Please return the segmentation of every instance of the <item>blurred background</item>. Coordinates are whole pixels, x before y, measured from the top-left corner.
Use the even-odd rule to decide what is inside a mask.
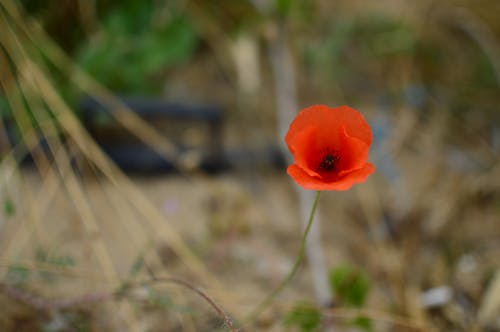
[[[2,0],[0,4],[0,331],[224,331],[224,323],[207,301],[177,284],[150,281],[157,276],[177,277],[203,290],[241,326],[245,317],[279,282],[291,268],[300,244],[301,218],[308,199],[285,173],[288,156],[282,140],[292,118],[301,108],[314,104],[349,105],[361,111],[373,129],[374,139],[370,157],[378,172],[346,192],[325,192],[320,200],[314,249],[322,258],[317,262],[307,261],[289,286],[262,315],[242,327],[247,331],[414,331],[500,331],[500,2],[496,0],[355,1],[339,0]]]

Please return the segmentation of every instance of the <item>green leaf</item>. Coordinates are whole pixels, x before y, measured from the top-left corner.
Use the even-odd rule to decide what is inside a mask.
[[[7,100],[4,96],[0,94],[0,119],[5,119],[11,116],[11,110],[9,104]]]
[[[277,12],[282,16],[286,16],[290,13],[294,0],[276,0],[276,2],[275,4]]]
[[[53,255],[50,255],[48,251],[42,248],[38,248],[35,253],[35,257],[38,262],[45,263],[61,267],[69,267],[77,265],[75,260],[72,256],[66,255],[57,256]]]
[[[365,331],[372,331],[373,329],[372,321],[368,318],[364,316],[359,316],[352,320],[351,324]]]
[[[292,326],[296,326],[300,328],[304,332],[316,331],[319,329],[321,322],[321,314],[319,310],[314,306],[310,304],[306,303],[299,303],[288,313],[285,319],[285,325]]]
[[[121,93],[153,93],[158,91],[161,84],[154,80],[157,74],[170,67],[184,62],[194,54],[198,41],[198,36],[190,19],[185,15],[175,12],[166,20],[152,24],[152,12],[154,8],[149,1],[145,3],[136,1],[123,3],[104,18],[103,31],[99,33],[99,38],[92,38],[78,52],[77,59],[81,66],[99,81],[109,88]]]
[[[329,278],[331,287],[334,292],[344,305],[358,307],[364,306],[363,305],[370,288],[370,282],[368,276],[360,270],[350,266],[346,265],[344,266],[340,266],[331,271]]]
[[[14,215],[15,211],[15,207],[13,203],[9,198],[5,198],[3,202],[3,207],[4,215],[9,216],[10,216]]]
[[[164,66],[171,66],[182,62],[189,58],[193,52],[197,43],[197,37],[194,29],[190,21],[186,18],[182,16],[178,16],[172,20],[169,24],[154,32],[143,40],[142,51],[143,49],[142,59],[146,72],[152,72],[157,70]]]

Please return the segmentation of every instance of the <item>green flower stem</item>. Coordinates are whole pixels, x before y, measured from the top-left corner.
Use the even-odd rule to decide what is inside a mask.
[[[293,266],[291,270],[283,280],[276,288],[273,292],[269,294],[267,298],[249,315],[245,321],[251,321],[257,318],[273,301],[281,292],[288,284],[293,278],[297,271],[303,259],[305,252],[307,238],[313,222],[321,191],[317,191],[315,197],[312,207],[307,225],[303,234],[299,251]]]

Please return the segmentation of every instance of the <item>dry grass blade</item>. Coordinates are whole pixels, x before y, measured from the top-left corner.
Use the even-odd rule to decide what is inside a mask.
[[[25,22],[22,15],[17,7],[11,2],[7,2],[5,6],[12,18],[31,43],[43,52],[61,73],[71,73],[68,79],[85,93],[95,97],[102,101],[109,109],[117,121],[135,135],[157,151],[161,155],[168,160],[172,161],[179,171],[182,171],[182,166],[179,162],[177,148],[169,140],[123,104],[121,101],[108,90],[84,72],[75,64],[69,58],[45,33],[41,26],[35,21],[30,22],[29,27]]]
[[[61,175],[64,179],[63,184],[75,206],[78,212],[88,238],[94,238],[90,245],[102,270],[113,279],[117,279],[117,273],[107,247],[100,234],[97,218],[93,212],[81,184],[76,177],[75,173],[71,171]],[[20,88],[25,90],[12,93],[12,89],[2,80],[2,86],[9,96],[18,96],[25,95],[36,122],[42,122],[44,107],[40,100],[36,96],[27,94],[25,83],[22,78],[23,74],[30,73],[31,64],[24,53],[22,47],[15,39],[11,29],[11,34],[4,34],[1,41],[13,59],[16,59],[17,71],[21,72],[21,77],[17,77]],[[21,123],[21,130],[31,129],[31,123],[27,109],[20,99],[10,100],[17,123]],[[29,198],[25,202],[25,209],[30,212],[34,230],[41,228],[42,217],[32,199],[30,191],[26,190],[24,197]],[[129,304],[124,303],[117,306],[113,311],[117,311],[130,330],[134,330],[136,325],[133,312]],[[18,250],[26,247],[29,233],[19,227],[11,242],[13,245],[6,251],[14,253]],[[47,139],[50,152],[55,156],[57,151],[64,150],[60,141]],[[55,158],[57,170],[61,162],[69,167],[72,158],[65,152],[62,160]],[[54,127],[47,131],[43,131],[46,127],[42,126],[42,136],[51,137],[57,131]],[[30,151],[36,151],[37,142],[24,140]],[[37,163],[39,172],[43,173],[43,169],[40,162]],[[45,158],[44,163],[49,165],[49,161]],[[3,16],[4,26],[8,26]]]
[[[185,245],[180,237],[163,221],[163,217],[120,171],[109,160],[100,150],[81,126],[66,103],[62,100],[44,74],[36,64],[27,60],[30,67],[29,73],[24,72],[34,81],[46,103],[57,118],[61,126],[70,137],[72,141],[84,155],[90,161],[105,175],[107,179],[123,192],[133,206],[141,212],[151,227],[152,234],[157,234],[157,229],[164,229],[158,235],[166,237],[167,242],[178,255],[186,260],[186,264],[194,269],[205,280],[214,282],[214,278],[205,270],[203,266]],[[101,88],[91,79],[73,65],[68,63],[68,60],[51,41],[47,40],[40,29],[33,32],[25,25],[17,8],[13,3],[7,1],[6,7],[18,26],[28,35],[37,34],[36,38],[32,35],[31,40],[42,40],[47,47],[47,56],[53,56],[54,65],[62,65],[62,71],[74,73],[72,77],[84,90],[96,94],[107,92],[105,98],[111,98],[116,101],[108,92]],[[117,119],[125,121],[129,125],[134,124],[135,128],[145,128],[145,123],[128,110],[120,115],[126,114],[125,118],[121,116]],[[150,134],[153,128],[147,127]],[[164,138],[155,136],[159,140]],[[64,64],[71,66],[66,68]]]
[[[22,131],[21,140],[5,154],[0,165],[4,188],[19,188],[22,199],[17,201],[19,213],[14,217],[22,222],[11,222],[3,226],[1,242],[5,276],[21,255],[27,255],[50,244],[55,235],[46,233],[62,227],[77,229],[81,226],[50,220],[51,209],[57,199],[72,206],[85,234],[81,254],[90,250],[93,254],[87,257],[83,255],[79,264],[92,265],[94,256],[106,281],[99,286],[107,290],[109,286],[122,284],[123,268],[129,269],[134,262],[136,254],[146,247],[155,246],[159,241],[166,242],[196,277],[210,284],[217,284],[216,280],[203,264],[191,251],[177,232],[165,221],[164,217],[121,171],[107,158],[81,125],[70,108],[57,92],[46,65],[47,59],[42,59],[40,52],[47,56],[50,63],[69,75],[85,93],[96,95],[112,104],[117,120],[143,140],[154,147],[165,157],[175,161],[176,149],[162,136],[129,110],[125,109],[109,92],[79,70],[41,31],[26,25],[17,5],[7,0],[0,7],[0,27],[5,33],[0,36],[0,42],[3,48],[0,66],[5,74],[0,81],[16,125]],[[89,196],[88,184],[80,176],[82,170],[74,163],[75,157],[89,165],[97,183],[107,182],[107,186],[101,186],[101,191],[113,208],[108,216],[96,215],[95,208],[96,200]],[[121,321],[113,323],[118,327],[134,330],[140,326],[131,305],[125,302],[111,304],[110,311],[119,313],[109,321],[120,317]],[[31,188],[28,183],[33,176],[18,168],[20,161],[27,156],[32,158],[42,184],[38,191]],[[118,242],[126,242],[129,255],[116,262],[116,245],[112,235],[117,227],[123,236]],[[186,331],[196,330],[190,318],[177,314]],[[156,251],[152,250],[146,254],[159,267],[161,262]],[[42,139],[46,144],[47,151],[41,150],[39,144]],[[87,279],[87,288],[95,285]],[[61,199],[61,192],[68,194]],[[2,133],[7,133],[7,129],[3,128]]]
[[[363,326],[386,331],[497,331],[500,293],[499,247],[500,129],[498,119],[500,68],[500,3],[496,0],[484,0],[479,7],[474,0],[430,0],[409,5],[403,0],[364,2],[320,0],[302,4],[288,1],[266,7],[260,1],[208,3],[200,0],[160,1],[32,1],[0,0],[0,285],[0,331],[37,330],[80,330],[105,331],[154,330],[187,332],[238,329],[244,315],[258,303],[289,270],[296,249],[299,226],[292,222],[310,209],[305,190],[298,199],[278,155],[278,147],[296,111],[308,104],[338,105],[346,103],[361,111],[372,128],[373,142],[369,157],[378,171],[347,192],[323,194],[321,206],[322,231],[311,228],[308,265],[313,273],[302,270],[268,310],[247,325],[250,330],[282,331],[304,327],[288,318],[301,313],[299,303],[311,303],[318,329],[350,330]],[[127,109],[123,101],[147,105],[150,97],[116,98],[112,89],[124,94],[159,93],[166,98],[214,102],[225,107],[223,124],[197,118],[167,119],[169,114]],[[159,161],[160,156],[175,167],[178,174],[124,173],[111,159],[130,166]],[[229,166],[216,176],[203,176],[195,167],[211,165],[213,155]],[[224,150],[203,150],[210,142]],[[90,98],[102,105],[97,111]]]
[[[485,325],[495,320],[495,318],[498,319],[498,315],[500,311],[500,270],[497,271],[491,281],[489,286],[486,290],[480,307],[479,308],[478,317],[479,323]]]

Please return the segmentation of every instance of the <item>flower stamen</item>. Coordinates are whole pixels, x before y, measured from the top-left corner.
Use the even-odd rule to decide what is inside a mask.
[[[330,152],[328,149],[325,155],[324,155],[322,160],[318,166],[317,169],[320,171],[334,171],[340,160],[340,156]]]

